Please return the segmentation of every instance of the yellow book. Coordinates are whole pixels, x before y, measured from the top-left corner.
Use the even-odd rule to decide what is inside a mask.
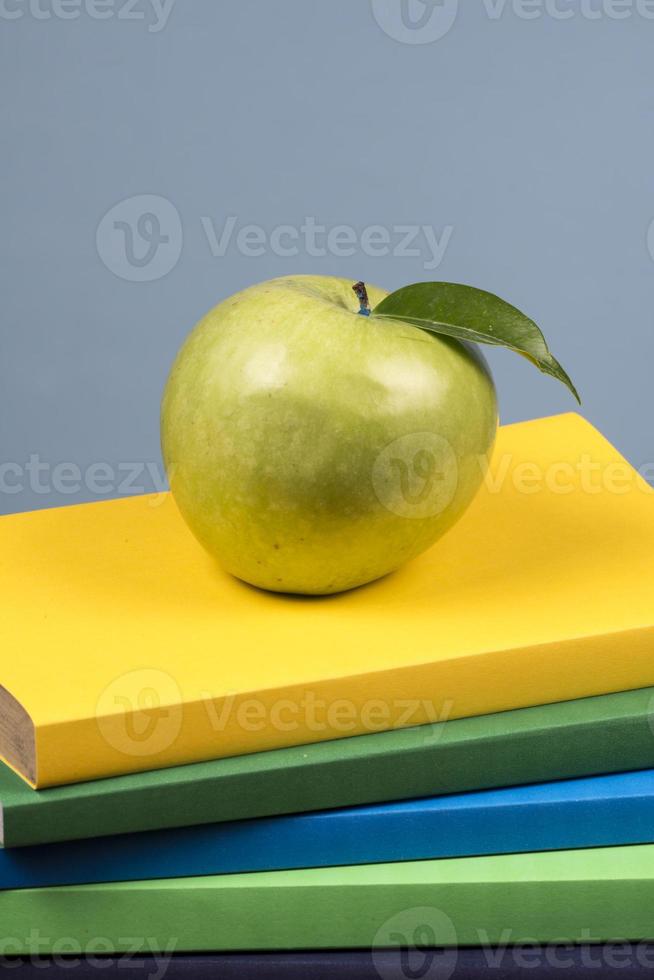
[[[460,523],[434,547],[396,573],[368,587],[336,596],[308,599],[260,592],[222,573],[191,536],[167,493],[2,517],[0,559],[0,753],[30,784],[42,787],[392,728],[654,685],[654,490],[579,416],[570,414],[503,427],[482,490]]]

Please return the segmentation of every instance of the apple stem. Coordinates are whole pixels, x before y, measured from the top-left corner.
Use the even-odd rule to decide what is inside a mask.
[[[351,286],[358,299],[360,304],[359,314],[365,316],[370,316],[370,305],[365,284],[362,280]]]

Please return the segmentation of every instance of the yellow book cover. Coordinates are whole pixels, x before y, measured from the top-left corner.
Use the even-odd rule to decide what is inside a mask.
[[[236,581],[216,567],[185,527],[168,493],[8,516],[1,519],[0,578],[0,754],[32,785],[42,787],[398,727],[654,685],[654,491],[589,423],[572,414],[501,427],[494,457],[480,493],[458,525],[426,553],[386,579],[345,594],[312,599],[264,593]]]

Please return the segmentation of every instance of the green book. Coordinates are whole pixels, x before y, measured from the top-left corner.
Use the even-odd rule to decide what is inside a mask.
[[[11,953],[42,954],[57,952],[89,953],[106,952],[162,952],[393,947],[415,943],[449,946],[497,943],[634,940],[654,939],[654,845],[635,846],[328,868],[7,891],[0,894],[0,919],[3,937],[11,937]]]
[[[314,744],[35,791],[5,766],[0,765],[0,827],[6,847],[330,808],[644,768],[654,767],[654,687],[637,690]]]

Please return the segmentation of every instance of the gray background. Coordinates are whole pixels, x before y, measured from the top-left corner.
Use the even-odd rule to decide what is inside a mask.
[[[150,0],[105,0],[101,9],[74,2],[4,0],[0,22],[2,222],[0,448],[5,467],[0,506],[5,512],[92,499],[99,493],[95,463],[108,464],[102,492],[111,495],[152,489],[160,480],[158,405],[167,370],[183,337],[203,312],[225,296],[255,281],[295,271],[360,277],[390,288],[421,279],[450,279],[489,288],[522,307],[537,320],[583,395],[583,411],[638,467],[651,461],[654,264],[647,239],[654,212],[653,5],[586,0],[585,4],[558,0],[568,19],[502,2],[462,2],[450,30],[435,41],[424,35],[457,10],[451,0],[431,8],[410,0],[408,15],[428,27],[402,27],[396,0],[313,0],[175,0],[165,25]],[[392,237],[399,224],[453,229],[440,267],[425,270],[430,254],[420,235],[417,255],[336,254],[284,256],[269,244],[255,257],[232,240],[223,256],[212,255],[202,218],[220,232],[228,216],[270,232],[281,224],[300,228],[306,215],[325,226],[384,227]],[[490,357],[500,392],[502,421],[514,421],[575,408],[568,391],[509,352],[493,352]],[[134,236],[135,265],[125,251],[128,232],[113,228],[114,218],[133,227],[150,204],[143,194],[166,198],[180,215],[180,228],[155,209],[168,240],[146,264],[148,240]],[[103,225],[105,212],[125,200]]]

